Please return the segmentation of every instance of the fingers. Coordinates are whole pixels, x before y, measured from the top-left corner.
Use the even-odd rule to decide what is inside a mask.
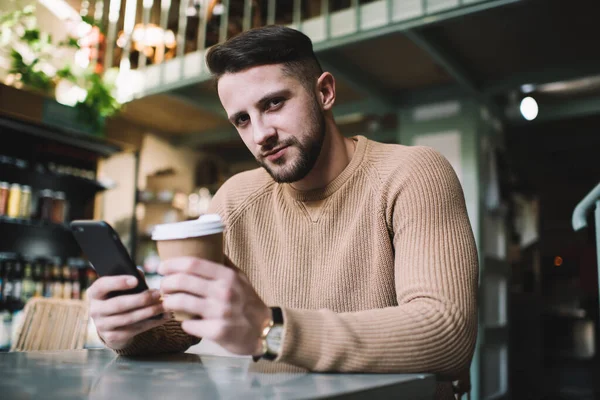
[[[93,312],[99,315],[105,316],[121,314],[125,313],[152,305],[160,304],[160,292],[157,290],[146,290],[141,293],[131,294],[118,296],[101,302],[96,302],[90,305],[90,313]],[[92,311],[92,305],[94,308]]]
[[[91,299],[101,300],[106,298],[110,292],[130,289],[136,287],[137,283],[137,278],[126,275],[122,275],[118,276],[107,276],[97,279],[88,290],[88,297]]]
[[[206,279],[217,280],[226,280],[233,279],[236,273],[236,270],[208,260],[191,257],[179,257],[166,260],[162,262],[158,270],[159,273],[163,275],[168,275],[180,273],[199,276]]]
[[[228,304],[211,300],[212,299],[201,298],[188,294],[182,293],[178,293],[169,296],[164,299],[163,304],[165,310],[176,312],[183,312],[201,317],[205,319],[223,319],[230,318],[233,314],[233,309],[230,303]]]
[[[105,331],[98,330],[101,336],[108,345],[113,348],[118,348],[123,346],[119,344],[127,343],[137,335],[156,327],[163,325],[168,318],[164,318],[159,320],[145,320],[132,325],[113,330]]]
[[[138,334],[163,324],[169,317],[165,311],[161,301],[159,300],[160,294],[157,290],[152,291],[146,291],[140,294],[119,296],[108,300],[94,299],[90,302],[90,315],[93,319],[99,334],[104,340],[108,346],[114,349],[118,349],[128,345],[133,338]],[[157,319],[149,319],[163,313],[163,318]]]
[[[182,329],[187,333],[194,336],[199,337],[218,342],[226,336],[226,325],[221,321],[197,319],[192,320],[187,320],[182,322]]]
[[[208,280],[195,275],[189,275],[180,273],[165,276],[161,281],[161,292],[164,294],[169,294],[177,292],[183,292],[203,297],[209,296],[215,289],[216,282],[212,280]]]
[[[165,312],[163,305],[161,303],[157,303],[141,308],[126,313],[108,316],[95,320],[96,328],[100,331],[127,330],[131,327],[135,330],[136,326],[141,323],[143,325],[150,318]]]

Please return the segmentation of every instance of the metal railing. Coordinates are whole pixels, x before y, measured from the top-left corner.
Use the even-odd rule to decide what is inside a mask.
[[[320,16],[327,16],[332,10],[330,0],[298,0],[286,1],[264,0],[97,0],[90,0],[81,11],[85,15],[92,9],[94,21],[103,21],[106,38],[98,46],[104,48],[94,62],[101,63],[104,69],[115,67],[137,69],[142,69],[151,64],[159,64],[195,51],[202,51],[239,33],[252,28],[273,24],[284,24],[300,27],[304,20]],[[360,0],[351,0],[346,8],[359,8]],[[333,8],[337,12],[343,8]]]
[[[598,284],[600,289],[600,210],[600,184],[599,184],[594,188],[578,203],[573,212],[572,219],[572,225],[574,230],[577,231],[586,228],[591,229],[588,225],[588,218],[591,212],[594,211],[594,222],[596,238],[597,264],[598,272]]]
[[[385,34],[384,29],[389,26],[391,33],[400,23],[405,29],[441,20],[443,14],[448,16],[461,15],[461,9],[467,7],[484,9],[521,0],[259,0],[85,0],[81,13],[103,23],[101,39],[96,48],[97,59],[92,60],[101,72],[117,66],[122,71],[135,70],[144,71],[142,87],[133,88],[133,98],[163,91],[172,86],[196,83],[208,75],[203,62],[206,49],[248,29],[273,24],[287,25],[303,31],[313,40],[316,52],[340,45],[359,35],[370,35]]]

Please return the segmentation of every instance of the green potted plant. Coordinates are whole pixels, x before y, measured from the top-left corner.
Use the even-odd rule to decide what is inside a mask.
[[[78,39],[70,36],[61,42],[55,44],[50,34],[40,31],[35,14],[35,6],[30,5],[8,12],[0,13],[0,52],[11,61],[5,83],[16,87],[34,91],[57,98],[59,102],[70,105],[75,108],[78,121],[88,126],[95,134],[102,134],[106,119],[119,113],[123,105],[116,99],[115,72],[110,70],[103,75],[98,74],[91,65],[85,68],[78,67],[72,54],[80,48]],[[57,97],[59,88],[70,85],[71,93],[75,93],[75,97],[71,96],[70,104]],[[93,20],[84,17],[83,22],[93,26],[97,26]]]

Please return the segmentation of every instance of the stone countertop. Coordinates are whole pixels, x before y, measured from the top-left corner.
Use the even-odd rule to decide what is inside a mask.
[[[291,366],[263,361],[254,364],[249,358],[191,354],[166,355],[143,357],[119,357],[108,349],[70,351],[9,353],[0,354],[0,391],[2,399],[118,399],[122,400],[135,399],[263,399],[358,398],[432,399],[435,391],[435,376],[426,374],[363,374],[311,373]]]

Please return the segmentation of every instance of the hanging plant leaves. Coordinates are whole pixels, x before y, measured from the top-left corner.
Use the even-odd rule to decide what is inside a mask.
[[[69,37],[57,45],[53,44],[51,35],[41,31],[37,26],[33,6],[28,6],[21,10],[16,10],[7,14],[0,13],[0,43],[10,56],[11,65],[9,73],[13,74],[24,86],[47,94],[51,92],[59,80],[66,79],[79,86],[87,92],[85,99],[76,104],[77,116],[80,121],[89,126],[97,133],[103,133],[105,119],[115,115],[120,111],[121,105],[112,94],[114,88],[105,81],[103,77],[90,70],[73,69],[74,60],[70,60],[66,65],[62,62],[56,62],[60,56],[59,48],[64,47],[80,49],[79,41],[73,37]],[[102,25],[87,15],[82,20],[103,32]],[[60,64],[64,66],[54,73],[47,74],[43,71],[49,71],[48,64],[52,65]],[[18,49],[27,46],[27,53],[21,53]]]
[[[98,133],[103,131],[105,118],[115,115],[120,111],[121,105],[113,96],[109,87],[103,81],[101,76],[95,73],[86,74],[87,92],[86,98],[82,102],[78,102],[75,106],[77,110],[78,118],[81,122],[90,124],[94,131]]]
[[[69,39],[63,41],[59,43],[59,46],[71,47],[72,48],[80,49],[80,46],[77,39],[72,37],[67,38]]]
[[[8,72],[20,75],[20,80],[26,85],[43,92],[48,92],[52,86],[52,79],[42,71],[34,68],[39,62],[39,58],[34,59],[29,65],[25,63],[22,55],[17,51],[13,49],[11,52],[11,68]]]
[[[22,37],[23,40],[30,44],[32,44],[40,40],[40,31],[37,29],[30,29],[25,31]]]
[[[87,23],[93,27],[97,27],[100,31],[101,33],[105,34],[105,31],[103,26],[91,16],[87,15],[89,16],[83,16],[81,17],[83,22]]]
[[[66,79],[73,81],[75,80],[75,78],[71,70],[70,66],[67,65],[57,71],[57,76],[61,78]]]
[[[11,61],[12,59],[10,73],[20,73],[20,71],[27,67],[27,66],[24,61],[22,55],[17,51],[13,49],[11,51]]]

